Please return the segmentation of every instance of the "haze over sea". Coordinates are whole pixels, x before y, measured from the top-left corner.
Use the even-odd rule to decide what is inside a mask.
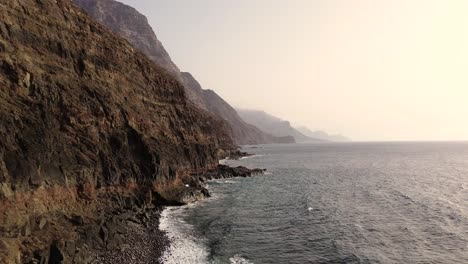
[[[209,188],[214,197],[200,203],[181,208],[169,208],[163,214],[161,225],[175,241],[170,252],[166,254],[166,263],[403,263],[468,263],[468,142],[453,142],[409,143],[364,143],[300,145],[267,145],[259,147],[245,147],[244,150],[257,155],[238,161],[228,161],[230,165],[267,168],[268,174],[252,178],[211,181]]]

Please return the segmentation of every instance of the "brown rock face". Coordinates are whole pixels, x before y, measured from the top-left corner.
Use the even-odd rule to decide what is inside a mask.
[[[242,145],[247,144],[280,143],[294,143],[294,137],[276,137],[261,131],[252,125],[245,123],[231,106],[213,91],[209,90],[204,90],[190,73],[181,73],[177,67],[173,62],[150,26],[145,16],[137,12],[134,8],[113,0],[72,0],[78,5],[88,12],[91,16],[104,25],[108,27],[117,34],[128,40],[135,48],[141,51],[156,63],[170,72],[183,82],[188,98],[197,106],[202,109],[206,110],[230,126],[230,133],[236,144]]]
[[[93,18],[109,28],[115,33],[129,40],[131,44],[145,54],[149,58],[157,64],[175,75],[179,73],[180,71],[172,61],[169,55],[155,34],[148,22],[147,18],[139,13],[134,8],[112,0],[73,0],[76,4],[85,10]]]
[[[193,174],[217,168],[219,150],[231,149],[233,145],[223,123],[202,112],[186,99],[183,85],[165,70],[157,66],[125,41],[91,19],[67,0],[0,0],[0,154],[0,263],[12,263],[37,259],[46,261],[81,258],[85,248],[106,247],[107,236],[101,240],[86,235],[103,233],[91,223],[102,221],[107,211],[130,207],[137,200],[139,205],[166,201],[181,202],[184,198],[185,192],[172,192],[170,188],[179,189]],[[84,218],[78,222],[91,225],[94,231],[75,226],[74,214]],[[69,245],[70,241],[82,243]]]
[[[175,177],[179,169],[201,169],[217,164],[216,150],[226,141],[224,131],[216,131],[216,121],[198,110],[186,101],[182,85],[169,74],[157,67],[129,45],[92,21],[67,1],[2,1],[1,40],[2,45],[0,81],[2,85],[0,113],[2,118],[0,150],[2,160],[1,179],[16,191],[44,184],[48,175],[47,184],[71,184],[87,182],[102,186],[124,183],[131,180],[141,184],[166,177]]]

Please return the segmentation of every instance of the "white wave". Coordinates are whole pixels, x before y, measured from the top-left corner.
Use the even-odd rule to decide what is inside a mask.
[[[196,236],[193,227],[182,220],[182,215],[186,208],[182,207],[168,207],[162,212],[159,225],[160,229],[166,232],[170,242],[170,246],[164,253],[161,259],[162,263],[169,264],[201,264],[208,263],[208,251],[202,242],[203,240]]]
[[[233,184],[238,182],[230,180],[229,180],[225,180],[224,183],[229,184]]]
[[[239,256],[240,255],[235,255],[234,257],[230,258],[230,260],[231,264],[252,264],[254,263],[246,259]]]
[[[242,160],[254,158],[256,158],[264,156],[263,154],[256,154],[254,155],[242,157],[239,159]]]

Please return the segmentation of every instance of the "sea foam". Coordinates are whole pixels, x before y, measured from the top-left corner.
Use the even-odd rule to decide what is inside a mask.
[[[202,239],[196,236],[193,227],[182,220],[182,215],[186,208],[185,207],[168,207],[162,212],[160,220],[160,229],[166,232],[170,242],[169,248],[165,251],[163,256],[161,259],[162,263],[169,264],[199,264],[208,263],[208,249],[202,244]]]
[[[254,263],[246,259],[241,257],[238,255],[237,255],[231,258],[230,259],[231,264],[252,264]]]

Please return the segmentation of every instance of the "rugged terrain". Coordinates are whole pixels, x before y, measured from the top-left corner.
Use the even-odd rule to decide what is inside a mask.
[[[274,143],[294,143],[294,138],[287,135],[283,137],[277,137],[262,131],[253,125],[248,124],[242,120],[235,110],[224,100],[212,90],[204,90],[190,73],[181,72],[171,59],[149,24],[146,17],[133,8],[114,0],[74,0],[74,2],[85,10],[94,18],[109,28],[115,33],[126,39],[137,49],[144,53],[157,64],[164,68],[171,73],[179,80],[183,83],[188,97],[195,105],[202,109],[206,110],[220,120],[227,123],[229,128],[229,132],[235,143],[240,145],[251,144]]]
[[[310,143],[319,143],[326,142],[326,140],[316,138],[308,136],[302,133],[296,129],[291,126],[290,122],[271,115],[263,111],[254,110],[236,109],[241,118],[246,122],[250,124],[254,124],[263,131],[267,131],[272,134],[279,137],[284,136],[292,136],[296,142],[301,143],[307,142]]]
[[[93,20],[68,0],[0,0],[0,169],[0,263],[87,263],[93,260],[93,252],[121,249],[123,241],[127,241],[129,221],[144,226],[148,223],[148,209],[156,210],[161,205],[186,203],[207,195],[203,185],[203,175],[232,175],[232,170],[218,166],[218,158],[229,154],[234,147],[229,130],[224,123],[201,110],[187,100],[183,84],[168,71],[156,65],[127,42]],[[247,175],[251,172],[238,168],[235,173]]]
[[[241,145],[252,144],[279,143],[295,143],[295,139],[290,135],[272,136],[274,135],[262,131],[254,125],[244,122],[239,115],[236,110],[232,107],[213,91],[211,90],[203,90],[199,83],[196,80],[190,73],[182,73],[182,76],[185,87],[190,87],[190,89],[201,96],[196,97],[203,101],[202,108],[207,110],[216,116],[220,117],[227,122],[230,128],[230,135],[236,143]]]
[[[308,128],[304,126],[302,126],[295,128],[299,131],[305,135],[311,137],[323,140],[334,142],[348,142],[352,141],[351,139],[342,135],[338,134],[328,134],[327,132],[318,130],[317,131],[313,131]]]

